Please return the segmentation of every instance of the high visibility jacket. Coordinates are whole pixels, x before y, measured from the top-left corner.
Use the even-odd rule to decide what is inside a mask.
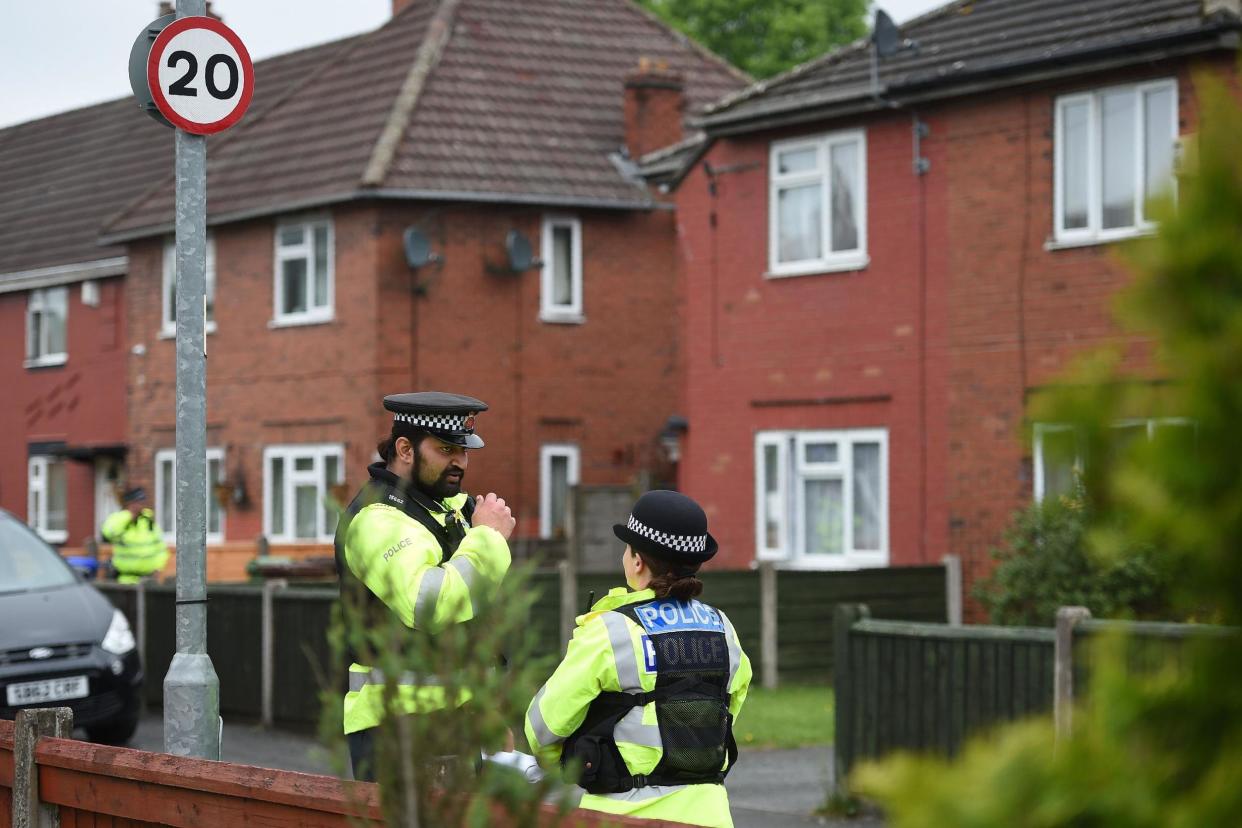
[[[371,477],[342,517],[336,533],[337,564],[343,595],[353,590],[369,600],[378,601],[406,627],[432,634],[474,617],[481,602],[493,594],[510,566],[511,556],[505,537],[490,527],[471,527],[463,509],[471,499],[465,492],[438,503],[404,484],[380,462],[369,466]],[[370,666],[353,661],[348,668],[349,687],[344,699],[344,730],[346,734],[377,726],[383,717],[384,675]],[[407,674],[397,678],[398,705],[406,712],[427,712],[445,707],[444,691],[434,676]]]
[[[155,522],[153,512],[149,509],[143,509],[136,517],[128,510],[121,510],[110,515],[101,526],[102,537],[113,545],[112,563],[118,574],[118,581],[124,583],[136,583],[144,576],[162,571],[168,560],[169,554],[162,532]]]
[[[532,750],[544,766],[558,765],[564,741],[582,725],[592,702],[602,692],[652,692],[657,681],[643,627],[615,608],[652,601],[655,596],[650,589],[633,592],[617,587],[580,617],[563,661],[533,699],[527,712],[525,730]],[[687,785],[650,785],[615,794],[584,794],[579,806],[591,810],[707,826],[732,826],[726,790],[722,784],[695,784]],[[651,775],[664,753],[655,702],[635,708],[617,723],[612,736],[630,774]],[[728,652],[728,709],[735,720],[747,694],[753,671],[732,625],[725,614],[715,609],[724,625]]]

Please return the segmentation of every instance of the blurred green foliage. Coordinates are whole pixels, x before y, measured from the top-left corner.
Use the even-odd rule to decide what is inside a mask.
[[[1137,618],[1169,620],[1171,610],[1168,605],[1166,580],[1169,576],[1158,560],[1159,554],[1148,545],[1119,556],[1093,555],[1087,544],[1089,516],[1082,494],[1075,497],[1049,498],[1018,513],[1006,536],[1005,544],[991,553],[998,562],[991,576],[976,583],[973,594],[986,607],[993,624],[1029,626],[1053,626],[1058,606],[1085,606],[1098,618]]]
[[[703,45],[732,64],[758,79],[768,78],[865,35],[868,30],[867,18],[868,0],[789,0],[785,3],[766,0],[639,0],[642,4],[669,25]]]
[[[1176,574],[1171,604],[1178,613],[1234,626],[1242,622],[1242,299],[1242,157],[1238,152],[1242,110],[1217,78],[1195,76],[1195,96],[1200,105],[1200,131],[1180,177],[1177,204],[1158,204],[1159,234],[1127,250],[1137,278],[1120,303],[1121,316],[1136,332],[1153,337],[1166,384],[1140,382],[1122,372],[1116,355],[1088,360],[1033,412],[1040,421],[1075,423],[1082,431],[1088,452],[1084,481],[1091,505],[1087,538],[1093,552],[1107,558],[1143,548],[1159,550],[1161,566]],[[975,741],[955,763],[903,756],[861,768],[853,780],[855,790],[882,801],[895,828],[958,826],[1194,828],[1240,824],[1242,815],[1242,643],[1237,635],[1189,641],[1182,665],[1139,677],[1126,670],[1120,641],[1093,654],[1091,688],[1070,736],[1054,744],[1053,724],[1045,719],[1005,729],[990,741]],[[1112,425],[1146,405],[1193,422],[1193,440],[1153,440],[1110,454]]]

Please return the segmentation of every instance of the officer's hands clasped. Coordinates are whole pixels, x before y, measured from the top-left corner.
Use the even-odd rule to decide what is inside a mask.
[[[485,496],[477,496],[475,507],[471,520],[473,526],[487,526],[497,531],[507,540],[515,527],[516,521],[504,499],[499,497],[494,493],[489,493]]]

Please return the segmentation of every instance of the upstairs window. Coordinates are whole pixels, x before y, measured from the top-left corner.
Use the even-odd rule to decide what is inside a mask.
[[[570,217],[545,217],[542,228],[541,253],[542,260],[540,317],[544,322],[583,323],[583,299],[582,231],[580,220]]]
[[[1035,423],[1033,435],[1033,457],[1034,497],[1036,501],[1073,495],[1085,465],[1083,440],[1076,426],[1063,423]],[[1112,425],[1114,447],[1120,450],[1135,440],[1174,439],[1182,441],[1188,448],[1193,445],[1195,434],[1194,421],[1182,418],[1123,419]]]
[[[783,276],[861,268],[866,265],[866,180],[865,135],[862,131],[848,131],[810,138],[774,143],[771,148],[769,205],[770,209],[769,276]]]
[[[26,367],[33,367],[64,364],[67,360],[67,347],[66,342],[68,291],[66,287],[56,287],[30,291],[27,312],[27,328]]]
[[[1061,97],[1056,100],[1055,147],[1055,234],[1057,242],[1095,242],[1132,236],[1149,230],[1154,226],[1146,211],[1148,201],[1175,185],[1173,174],[1178,131],[1177,81],[1163,80],[1144,84],[1117,87]]]
[[[322,219],[310,221],[283,223],[276,227],[275,324],[280,325],[306,324],[331,320],[333,313],[333,236],[331,220]]]
[[[161,335],[166,336],[174,336],[176,332],[176,256],[175,241],[171,240],[165,242],[163,260],[162,303],[162,316]],[[206,332],[213,332],[216,328],[214,309],[216,286],[215,240],[208,234],[206,250]]]

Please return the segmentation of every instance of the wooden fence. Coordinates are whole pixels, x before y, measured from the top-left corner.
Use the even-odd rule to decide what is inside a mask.
[[[376,784],[342,781],[336,778],[97,745],[61,737],[73,729],[68,708],[19,712],[17,723],[0,720],[0,828],[176,828],[217,828],[234,824],[272,828],[376,828],[384,824]],[[644,828],[679,825],[582,811],[561,815],[554,805],[544,804],[539,822],[540,826]],[[508,822],[503,811],[493,808],[489,825],[507,826]]]
[[[833,667],[833,607],[839,603],[867,601],[879,616],[915,621],[943,621],[946,610],[945,570],[941,565],[842,572],[775,572],[773,588],[762,590],[760,573],[753,571],[723,571],[706,574],[704,599],[726,611],[756,669],[774,654],[772,666],[784,681],[828,681]],[[334,672],[327,641],[335,589],[268,586],[209,586],[207,647],[220,680],[221,713],[257,718],[264,722],[311,723],[319,718],[320,704],[316,691]],[[162,702],[162,683],[175,649],[175,597],[172,585],[138,585],[100,584],[101,588],[127,617],[136,631],[146,673],[145,700],[154,706]],[[563,653],[565,617],[585,611],[588,594],[593,590],[597,599],[621,582],[617,576],[580,575],[567,607],[561,599],[561,577],[556,571],[535,573],[530,586],[540,594],[528,621],[543,653]],[[765,637],[762,623],[764,595],[775,618],[774,629]],[[765,638],[777,644],[764,648]]]
[[[1056,629],[907,623],[874,619],[866,605],[842,605],[836,609],[835,735],[835,775],[839,789],[855,763],[900,749],[954,756],[968,738],[999,724],[1054,711],[1059,734],[1070,727],[1074,698],[1085,689],[1090,673],[1088,640],[1105,632],[1121,631],[1127,634],[1127,666],[1134,674],[1181,662],[1181,643],[1192,637],[1236,634],[1233,630],[1203,625],[1139,623],[1091,620],[1089,611],[1071,606],[1059,610]]]

